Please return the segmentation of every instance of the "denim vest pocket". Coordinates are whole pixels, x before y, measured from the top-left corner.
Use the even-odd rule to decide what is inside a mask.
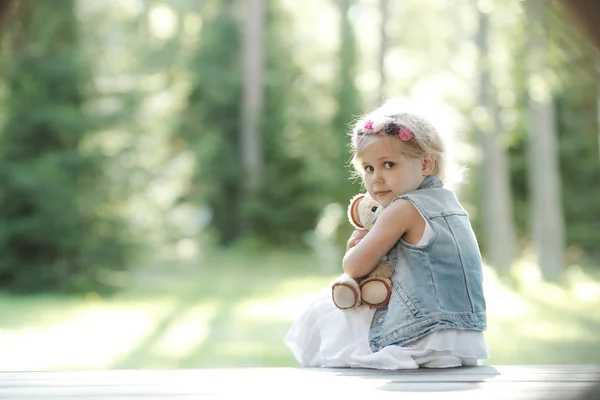
[[[401,299],[407,308],[413,316],[419,315],[420,311],[407,295],[404,289],[399,281],[396,281],[393,286],[393,289],[399,299]]]

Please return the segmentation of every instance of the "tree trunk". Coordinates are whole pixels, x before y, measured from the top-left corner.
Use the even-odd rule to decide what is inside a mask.
[[[483,164],[483,170],[481,176],[483,221],[485,236],[485,257],[490,265],[497,269],[500,275],[508,275],[515,256],[515,232],[513,220],[512,199],[510,185],[510,176],[506,152],[501,143],[501,125],[499,119],[499,108],[496,101],[496,95],[491,76],[488,45],[489,27],[490,23],[488,14],[479,11],[479,27],[477,39],[479,50],[480,84],[478,105],[485,110],[484,116],[478,123],[478,131],[484,155]]]
[[[573,15],[576,21],[580,23],[584,30],[586,30],[591,40],[594,44],[596,48],[600,50],[600,26],[597,21],[598,17],[600,14],[600,3],[596,0],[570,0],[561,2]]]
[[[0,0],[0,38],[5,30],[10,20],[10,16],[16,3],[12,0]]]
[[[263,61],[264,23],[265,5],[264,0],[244,0],[244,6],[243,47],[243,71],[244,80],[241,136],[241,152],[248,195],[252,196],[252,192],[260,185],[262,171],[262,150],[260,130],[260,119],[263,97],[263,71],[264,65]]]
[[[561,274],[564,264],[564,221],[561,198],[561,190],[555,109],[552,94],[546,76],[548,69],[548,61],[545,46],[545,30],[543,24],[543,4],[537,0],[526,2],[530,18],[529,41],[529,102],[528,106],[529,118],[529,148],[532,230],[535,253],[543,277],[548,280],[557,280]]]
[[[599,161],[600,159],[600,60],[597,56],[596,61],[596,75],[597,79],[596,92],[597,113],[596,115],[597,119],[598,141],[598,151]]]
[[[389,0],[379,0],[380,22],[380,44],[378,66],[380,79],[379,83],[378,102],[382,102],[385,98],[385,85],[386,81],[385,62],[385,57],[387,53],[389,45],[389,37],[386,29],[389,17]]]

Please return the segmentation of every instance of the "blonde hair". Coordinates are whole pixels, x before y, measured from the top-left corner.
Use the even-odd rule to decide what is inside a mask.
[[[441,136],[434,126],[425,119],[415,114],[407,112],[400,112],[383,106],[365,115],[356,122],[351,132],[352,139],[350,145],[353,156],[351,162],[357,174],[361,174],[358,162],[361,152],[375,140],[388,139],[398,151],[408,157],[415,158],[430,157],[434,163],[432,174],[437,176],[444,180],[446,173],[446,161],[445,146]]]

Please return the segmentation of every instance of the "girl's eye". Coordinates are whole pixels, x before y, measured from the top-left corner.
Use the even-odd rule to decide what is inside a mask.
[[[394,163],[392,162],[385,162],[384,165],[385,168],[390,169],[394,166]]]
[[[365,166],[364,168],[366,172],[373,172],[374,170],[374,168],[372,166],[368,165],[369,166]]]

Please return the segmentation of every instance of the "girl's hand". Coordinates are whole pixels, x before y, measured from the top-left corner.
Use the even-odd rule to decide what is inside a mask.
[[[347,243],[346,252],[347,252],[352,248],[358,244],[367,233],[369,231],[363,230],[355,230],[350,237]]]

